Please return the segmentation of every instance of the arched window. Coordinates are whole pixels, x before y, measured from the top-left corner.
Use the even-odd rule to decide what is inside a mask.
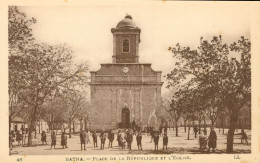
[[[125,39],[124,41],[123,39],[123,52],[130,52],[130,49],[129,46],[130,48],[129,44],[129,40]]]

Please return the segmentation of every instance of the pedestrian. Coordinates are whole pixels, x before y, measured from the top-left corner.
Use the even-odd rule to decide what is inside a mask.
[[[194,126],[194,130],[195,138],[197,138],[198,129],[197,126]]]
[[[137,136],[136,137],[137,144],[138,148],[138,150],[141,149],[142,151],[142,136],[141,132],[138,132]]]
[[[61,146],[64,148],[68,148],[67,145],[67,136],[65,132],[62,132],[61,139]]]
[[[104,149],[104,145],[106,140],[106,134],[103,132],[101,132],[100,137],[101,144],[101,148],[99,149]]]
[[[131,150],[131,146],[133,139],[133,135],[131,131],[129,131],[127,135],[127,140],[126,138],[128,148],[130,149],[128,150]]]
[[[168,138],[167,133],[164,133],[163,140],[163,150],[164,150],[165,146],[167,151]]]
[[[149,142],[152,142],[154,138],[154,128],[152,127],[151,126],[150,131],[151,141]]]
[[[154,135],[154,140],[155,150],[158,150],[158,148],[159,136],[157,132],[155,132]]]
[[[109,147],[113,148],[112,147],[112,144],[114,139],[114,135],[113,131],[110,131],[108,135],[109,143]]]
[[[51,144],[51,150],[53,145],[55,150],[56,142],[56,135],[54,131],[53,130],[51,137],[51,141],[52,139]]]
[[[244,131],[244,129],[242,129],[241,132],[242,137],[241,138],[241,144],[243,144],[243,140],[245,140],[246,144],[248,145],[247,135]]]
[[[13,148],[13,143],[15,139],[15,135],[13,131],[11,131],[9,135],[9,146],[11,151]]]
[[[47,138],[45,131],[42,131],[41,136],[42,146],[44,143],[47,144],[46,138]]]
[[[18,141],[18,145],[21,145],[21,139],[22,141],[21,136],[21,134],[19,130],[16,132],[16,141]]]
[[[83,130],[81,130],[80,136],[81,150],[83,150],[82,145],[84,145],[84,150],[86,150],[86,146],[85,148],[86,142],[86,132]]]
[[[211,131],[207,140],[208,140],[208,147],[209,147],[208,151],[210,152],[210,149],[213,148],[213,153],[215,151],[217,138],[216,132],[215,132],[213,127],[212,126]]]
[[[26,137],[25,131],[23,128],[21,136],[22,140],[22,143],[24,146]]]
[[[90,131],[88,129],[86,132],[86,143],[88,144],[89,143],[90,145]]]
[[[121,133],[118,133],[117,138],[118,143],[118,147],[121,147]]]
[[[122,149],[125,149],[126,143],[126,134],[124,132],[119,135],[121,135],[120,138],[120,142]]]
[[[97,135],[95,130],[92,135],[93,140],[94,148],[97,147],[98,147],[97,144]]]

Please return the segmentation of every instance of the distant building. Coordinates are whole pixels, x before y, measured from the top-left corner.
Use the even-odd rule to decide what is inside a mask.
[[[156,113],[157,98],[158,100],[161,96],[161,87],[163,83],[161,81],[161,71],[154,71],[151,67],[151,63],[139,63],[139,47],[141,30],[136,25],[133,21],[131,16],[129,14],[117,24],[116,28],[112,28],[113,40],[113,63],[101,64],[101,68],[97,71],[91,71],[91,96],[92,114],[90,118],[90,129],[107,129],[120,127],[123,128],[128,128],[133,120],[138,124],[143,126],[150,125],[154,125],[159,123]]]
[[[14,117],[11,121],[11,131],[14,131],[15,132],[19,130],[19,131],[26,130],[26,128],[28,128],[27,124],[25,122],[22,118],[18,117]]]

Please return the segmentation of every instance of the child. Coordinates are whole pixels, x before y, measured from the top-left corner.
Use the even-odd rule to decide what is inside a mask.
[[[168,138],[167,133],[164,133],[163,140],[163,151],[165,146],[167,151]]]
[[[51,136],[51,141],[52,139],[51,145],[51,150],[53,145],[55,150],[56,142],[56,135],[54,131]]]

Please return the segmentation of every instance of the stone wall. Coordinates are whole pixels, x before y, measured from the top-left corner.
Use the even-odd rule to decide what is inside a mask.
[[[123,108],[128,108],[130,111],[130,121],[131,123],[134,119],[136,123],[146,126],[149,124],[154,124],[158,123],[157,117],[155,113],[155,109],[158,109],[157,104],[157,100],[160,95],[160,88],[157,86],[137,86],[139,87],[133,86],[96,86],[91,88],[93,92],[92,97],[92,110],[93,116],[92,114],[93,123],[89,124],[91,129],[104,129],[117,128],[118,123],[122,121],[122,117],[121,113]]]

